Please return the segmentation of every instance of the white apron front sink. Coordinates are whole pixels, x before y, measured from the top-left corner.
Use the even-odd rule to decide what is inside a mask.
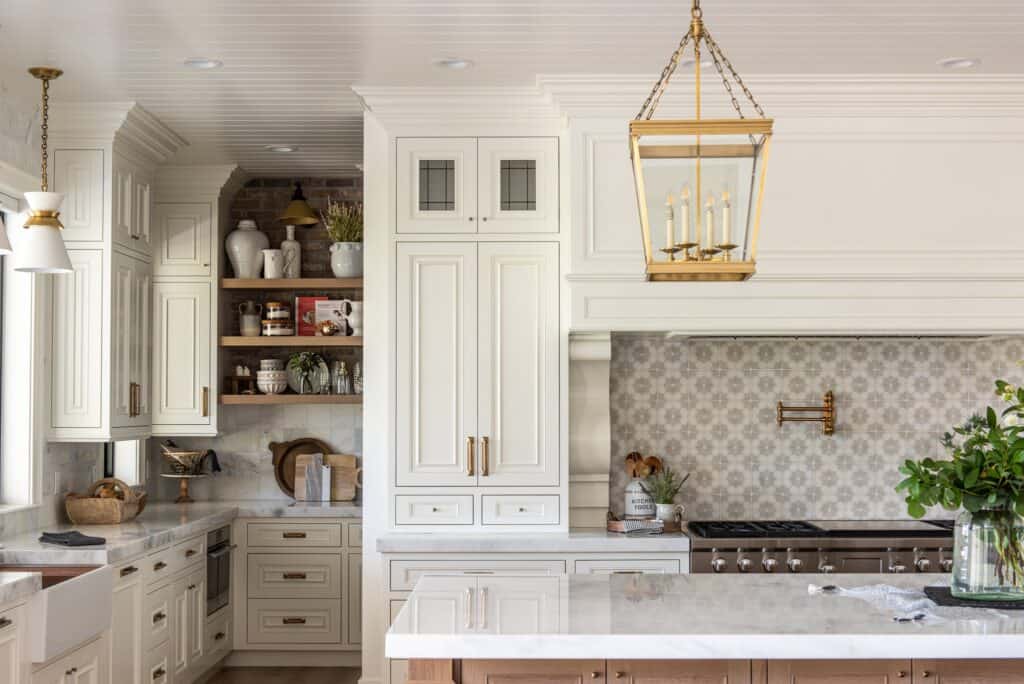
[[[6,565],[0,565],[0,571],[39,572],[42,576],[42,590],[32,595],[27,603],[29,648],[32,662],[37,663],[45,662],[99,635],[110,627],[114,573],[112,566],[22,565]]]

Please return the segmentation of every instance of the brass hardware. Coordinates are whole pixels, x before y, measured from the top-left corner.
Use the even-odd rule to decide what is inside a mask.
[[[161,667],[153,671],[152,678],[153,680],[157,680],[163,677],[166,673],[164,668]]]
[[[52,67],[33,67],[28,70],[33,77],[42,81],[42,114],[41,129],[42,133],[41,142],[41,191],[48,192],[48,124],[49,102],[49,89],[50,81],[58,78],[63,74],[62,70]],[[57,212],[52,216],[56,220]]]
[[[162,621],[168,616],[163,612],[159,612],[154,614],[152,618],[152,623],[155,624]]]
[[[777,404],[777,412],[776,421],[780,429],[784,422],[821,422],[823,435],[834,435],[836,411],[833,392],[829,389],[823,397],[823,405],[818,407],[810,406],[786,406],[781,400]],[[786,414],[790,412],[799,414],[806,413],[817,413],[821,415],[815,417],[805,416],[791,416]]]
[[[197,587],[197,585],[193,584],[191,584],[187,586],[187,590],[191,591],[196,589]]]
[[[475,437],[468,435],[466,444],[467,452],[467,476],[471,477],[475,476]]]
[[[77,667],[73,667],[65,671],[65,676],[71,676],[78,672]]]
[[[202,417],[209,417],[209,387],[205,385],[202,389],[201,402],[202,406],[201,409],[201,413]]]
[[[281,535],[286,539],[303,539],[307,536],[305,532],[285,532]]]
[[[282,623],[286,625],[299,624],[306,624],[306,619],[298,617],[292,617],[288,618],[283,618]]]
[[[138,571],[138,568],[134,566],[129,566],[120,570],[120,577],[125,577],[133,574]]]
[[[615,679],[620,679],[624,677],[625,673],[621,671],[617,671],[613,674]]]
[[[922,678],[928,678],[932,675],[931,671],[925,670],[924,669],[921,673]]]
[[[481,475],[485,477],[489,476],[489,436],[484,436],[481,438],[482,442],[481,446],[482,452],[481,456],[482,460],[482,468]]]
[[[162,561],[158,561],[160,562],[155,563],[153,567],[153,571],[158,571],[162,570],[167,567],[166,563]]]
[[[196,555],[197,551],[193,549],[190,549],[185,552],[185,557],[188,558],[192,557],[192,556]]]
[[[283,579],[290,580],[303,580],[307,579],[307,574],[304,572],[286,572],[282,574]]]
[[[896,677],[901,679],[906,677],[907,675],[906,671],[901,670],[896,672]]]
[[[600,672],[596,671],[592,671],[590,674],[590,678],[592,679],[596,679],[600,678]]]
[[[0,629],[4,629],[12,625],[14,623],[11,619],[5,617],[0,619]]]
[[[224,632],[219,632],[215,634],[214,639],[215,641],[219,641],[224,639],[226,635]]]
[[[129,382],[128,391],[128,417],[130,418],[135,416],[134,407],[134,400],[135,396],[134,387],[134,382]]]

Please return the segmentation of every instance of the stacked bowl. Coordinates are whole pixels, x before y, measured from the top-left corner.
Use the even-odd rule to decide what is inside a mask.
[[[281,394],[288,386],[288,373],[284,369],[284,362],[277,359],[264,359],[260,361],[260,368],[257,372],[257,388],[265,394]]]

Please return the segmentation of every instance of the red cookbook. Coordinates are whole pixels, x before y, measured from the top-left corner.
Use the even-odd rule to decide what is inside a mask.
[[[296,330],[296,334],[300,336],[316,336],[316,302],[328,300],[328,296],[298,296],[295,301]]]

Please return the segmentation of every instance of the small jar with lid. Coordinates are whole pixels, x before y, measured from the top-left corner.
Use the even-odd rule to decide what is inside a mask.
[[[264,310],[264,318],[268,320],[276,320],[291,319],[291,311],[289,306],[282,302],[274,301],[266,302]]]
[[[294,322],[289,318],[279,319],[274,320],[268,319],[263,319],[263,336],[293,336],[295,333]]]

